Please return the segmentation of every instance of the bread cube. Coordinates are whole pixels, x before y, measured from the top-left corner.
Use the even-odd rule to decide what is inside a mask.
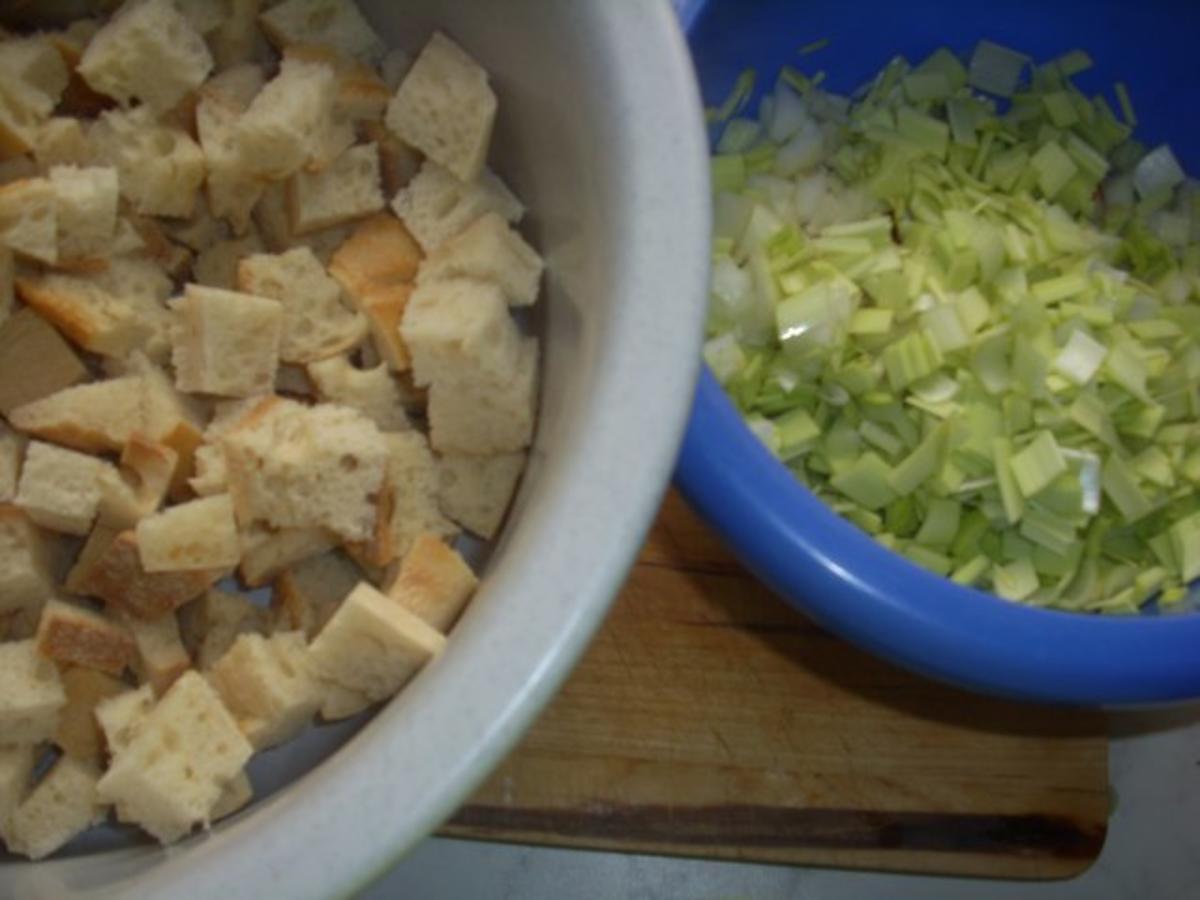
[[[194,660],[196,668],[205,671],[221,658],[239,636],[245,633],[265,633],[267,626],[266,611],[257,606],[244,596],[210,589],[205,595],[183,608],[179,613],[181,635]]]
[[[258,25],[258,17],[264,5],[264,0],[227,0],[225,7],[226,18],[208,37],[208,42],[218,69],[223,70],[245,63],[266,61],[270,55],[270,48]]]
[[[148,713],[128,745],[116,752],[110,767],[97,785],[101,800],[119,805],[123,815],[166,844],[183,836],[197,824],[207,824],[226,788],[241,772],[252,751],[233,718],[211,686],[197,672],[186,672]]]
[[[10,745],[0,745],[0,839],[3,838],[4,826],[9,820],[12,813],[25,795],[34,766],[36,749],[35,744]]]
[[[87,535],[95,518],[101,497],[101,479],[111,465],[100,459],[34,440],[29,445],[19,484],[16,502],[36,524],[48,529],[76,535]]]
[[[360,130],[365,140],[375,143],[379,151],[382,183],[386,196],[393,197],[411,182],[421,168],[423,157],[419,152],[396,137],[382,122],[374,121],[360,122]]]
[[[443,454],[438,461],[438,499],[441,509],[447,516],[473,533],[487,540],[494,538],[514,493],[516,485],[525,467],[526,455],[523,451],[485,456],[457,453]]]
[[[373,347],[381,360],[395,373],[407,372],[411,367],[411,359],[400,331],[400,326],[414,287],[410,284],[398,283],[394,284],[375,284],[358,301],[359,310],[366,316]]]
[[[373,143],[347,148],[326,167],[315,173],[299,172],[288,182],[288,206],[293,232],[301,235],[347,223],[378,212],[386,206],[380,186],[379,155]]]
[[[255,222],[267,247],[274,253],[281,253],[301,247],[308,247],[322,264],[326,265],[336,250],[351,235],[354,225],[348,224],[301,235],[293,233],[288,205],[286,184],[282,182],[273,182],[267,184],[253,214]]]
[[[97,706],[104,701],[130,691],[123,682],[98,670],[81,666],[73,666],[62,670],[61,677],[67,700],[60,713],[58,727],[53,737],[54,742],[68,757],[99,763],[103,760],[104,741],[95,713]]]
[[[388,448],[374,423],[356,410],[328,404],[307,408],[291,401],[268,401],[257,414],[222,438],[228,466],[230,491],[240,523],[244,525],[260,520],[277,529],[321,526],[349,541],[367,541],[374,532],[377,514],[376,503],[384,484]]]
[[[388,483],[391,496],[389,520],[389,553],[383,564],[406,554],[421,533],[426,532],[449,538],[458,532],[456,526],[443,515],[438,503],[438,480],[436,464],[424,434],[414,431],[385,435],[389,451],[388,468]]]
[[[31,435],[88,453],[119,452],[145,424],[143,413],[145,394],[145,385],[142,377],[131,375],[66,388],[48,396],[12,410],[10,420],[14,426]]]
[[[243,533],[242,544],[243,557],[239,569],[239,574],[245,586],[253,588],[266,585],[287,568],[303,560],[326,552],[336,545],[336,538],[323,528],[315,527],[288,528],[275,531],[257,526]]]
[[[458,553],[435,534],[422,532],[414,541],[402,561],[397,576],[386,590],[389,597],[442,633],[447,632],[457,619],[478,585],[478,581],[471,569]]]
[[[58,258],[57,194],[49,179],[40,177],[23,179],[0,185],[0,244],[43,263],[54,264]]]
[[[155,114],[165,113],[205,80],[213,66],[213,60],[203,39],[171,0],[144,0],[125,4],[89,43],[78,66],[78,72],[91,88],[126,105],[137,99]]]
[[[193,282],[204,286],[228,290],[237,290],[237,269],[241,260],[251,255],[263,253],[267,249],[258,231],[252,230],[241,237],[228,240],[219,240],[198,254],[193,265]]]
[[[480,281],[456,279],[423,283],[412,294],[406,307],[401,325],[401,334],[411,358],[414,378],[418,385],[427,385],[468,376],[503,382],[511,379],[516,372],[522,339],[518,329],[510,314],[503,292],[495,285]]]
[[[353,590],[310,645],[310,655],[318,676],[339,686],[361,694],[373,703],[394,695],[421,668],[442,651],[446,640],[439,632],[364,581]]]
[[[228,220],[235,233],[244,234],[249,226],[253,209],[264,191],[264,185],[254,174],[239,140],[238,125],[243,110],[219,97],[207,96],[200,100],[196,112],[197,132],[207,163],[206,197],[213,215]],[[257,67],[250,67],[251,71],[258,72]]]
[[[106,357],[124,358],[145,341],[151,329],[128,304],[112,294],[97,278],[53,273],[16,278],[17,293],[26,304],[55,326],[70,340],[81,348]]]
[[[420,247],[401,221],[389,213],[370,216],[357,225],[351,235],[334,253],[329,264],[329,272],[357,302],[376,285],[411,282],[415,280],[422,258]]]
[[[329,722],[344,719],[362,712],[368,708],[375,702],[365,694],[328,680],[320,680],[319,685],[322,695],[320,714],[321,718]]]
[[[89,142],[97,159],[117,168],[121,194],[139,214],[187,219],[193,214],[198,191],[205,178],[206,169],[204,151],[185,131],[157,120],[149,107],[139,107],[129,110],[110,110],[103,113],[89,132]]]
[[[39,125],[34,136],[33,154],[38,168],[42,173],[46,173],[56,166],[87,166],[90,155],[84,129],[80,120],[73,117],[60,115],[52,117]]]
[[[69,76],[64,60],[51,41],[39,34],[28,38],[7,37],[0,45],[0,158],[26,153],[33,147],[37,128],[51,113],[58,104],[67,85]]]
[[[228,492],[227,468],[223,448],[219,445],[206,444],[197,448],[194,459],[195,475],[187,480],[191,490],[198,496],[209,496]]]
[[[336,98],[336,80],[332,68],[323,64],[284,59],[278,75],[264,86],[239,120],[237,127],[238,139],[245,159],[255,175],[269,179],[283,179],[293,174],[321,152],[329,130],[334,125],[333,108]]]
[[[384,364],[365,370],[355,368],[345,356],[336,356],[310,364],[307,370],[321,400],[358,409],[373,420],[381,432],[409,431],[412,427],[405,412],[399,386]]]
[[[281,50],[290,45],[303,44],[327,45],[341,53],[369,63],[377,63],[384,55],[384,45],[352,0],[286,0],[263,13],[260,19],[263,30],[274,45]]]
[[[543,263],[537,252],[497,214],[488,212],[459,234],[445,243],[426,260],[420,270],[420,282],[460,278],[474,279],[492,283],[501,288],[510,306],[528,306],[536,302]]]
[[[191,660],[182,642],[178,619],[172,612],[151,620],[127,617],[126,622],[137,647],[136,669],[142,680],[151,684],[157,696],[162,696],[180,676],[191,668]]]
[[[57,728],[59,713],[67,701],[56,666],[38,653],[36,640],[28,640],[0,643],[0,682],[6,687],[0,698],[0,731],[6,744],[31,744],[50,739]]]
[[[172,304],[179,318],[173,354],[177,387],[183,392],[197,392],[236,397],[246,397],[269,391],[273,384],[279,359],[280,342],[284,318],[282,304],[272,299],[197,285],[188,284],[183,297]]]
[[[136,527],[138,546],[143,569],[147,572],[199,571],[234,567],[239,562],[241,555],[232,501],[227,493],[195,500],[174,506],[141,520]]]
[[[102,809],[97,797],[96,786],[100,776],[99,767],[92,761],[63,755],[53,766],[24,801],[18,806],[8,823],[5,838],[10,851],[38,860],[52,854],[102,818]]]
[[[279,356],[285,362],[306,363],[335,355],[357,345],[366,334],[366,322],[362,316],[346,307],[341,301],[342,291],[309,248],[300,247],[280,254],[258,254],[244,258],[238,265],[238,286],[241,291],[276,300],[282,309],[283,319]]]
[[[213,808],[210,819],[215,822],[235,813],[248,804],[254,795],[253,785],[244,771],[227,784],[221,796]]]
[[[49,179],[56,196],[58,254],[61,259],[72,259],[106,255],[115,233],[119,193],[117,170],[111,167],[54,166],[49,173]]]
[[[0,505],[0,614],[32,608],[40,609],[42,603],[54,594],[56,582],[51,570],[45,539],[23,511],[15,505]]]
[[[144,684],[135,690],[130,689],[98,701],[94,710],[95,720],[101,731],[110,756],[114,756],[127,748],[155,705],[156,699],[153,687],[149,684]]]
[[[186,220],[173,220],[162,223],[172,241],[189,249],[198,255],[220,241],[227,240],[231,237],[231,232],[226,222],[214,215],[205,197],[201,196],[198,200],[192,216]],[[208,165],[211,171],[211,160]]]
[[[298,563],[279,575],[273,586],[271,609],[277,631],[302,631],[310,641],[321,629],[347,595],[363,578],[362,570],[350,559],[339,552],[331,552],[310,558]]]
[[[429,390],[428,409],[431,446],[440,453],[468,453],[487,455],[516,452],[530,445],[533,435],[537,389],[538,352],[536,338],[524,338],[516,371],[510,379],[501,381],[471,376],[435,383]]]
[[[228,708],[242,724],[244,731],[256,750],[262,750],[289,741],[309,724],[319,708],[321,697],[316,681],[311,672],[305,636],[300,632],[280,632],[267,638],[257,634],[243,634],[212,668],[210,680]]]
[[[0,503],[7,504],[12,502],[16,496],[20,467],[24,452],[25,442],[22,436],[0,422]]]
[[[170,447],[152,442],[135,433],[126,445],[121,458],[121,469],[116,476],[102,479],[98,521],[118,530],[133,528],[142,519],[154,513],[166,498],[179,462],[179,454]]]
[[[428,254],[447,240],[459,234],[485,213],[494,212],[510,224],[520,221],[525,209],[503,182],[488,169],[484,169],[475,181],[462,182],[446,169],[426,159],[417,175],[393,197],[392,208]]]
[[[225,20],[228,14],[227,3],[222,0],[174,0],[176,6],[192,28],[199,34],[206,35],[216,31]]]
[[[472,181],[479,176],[485,163],[497,110],[496,96],[489,86],[487,72],[456,43],[440,32],[435,32],[410,68],[387,109],[386,124],[399,137],[463,181]]]
[[[57,599],[50,599],[43,608],[37,633],[38,650],[41,655],[59,664],[81,666],[118,676],[134,659],[136,649],[132,636],[123,625],[102,614],[82,606]]]

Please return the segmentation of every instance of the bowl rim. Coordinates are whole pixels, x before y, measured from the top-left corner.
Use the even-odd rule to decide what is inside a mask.
[[[783,598],[831,631],[876,654],[928,676],[984,692],[1028,700],[1111,706],[1183,701],[1200,696],[1200,613],[1129,616],[1090,615],[1024,605],[956,584],[905,559],[837,514],[793,476],[749,429],[707,366],[700,377],[675,479],[691,504],[713,525],[742,561]]]

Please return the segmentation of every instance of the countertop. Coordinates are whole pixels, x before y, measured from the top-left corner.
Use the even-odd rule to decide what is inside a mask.
[[[852,898],[1012,900],[1060,900],[1064,898],[1186,900],[1200,896],[1200,704],[1154,711],[1114,713],[1110,720],[1110,777],[1115,805],[1104,850],[1096,864],[1077,879],[1049,882],[1017,882],[933,877],[703,861],[430,838],[361,897],[373,900],[406,896],[423,900],[601,900],[733,900],[740,897],[755,900],[848,900]]]

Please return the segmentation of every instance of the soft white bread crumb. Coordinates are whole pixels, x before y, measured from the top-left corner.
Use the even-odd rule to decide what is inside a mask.
[[[430,444],[440,453],[458,452],[488,455],[519,451],[531,443],[534,427],[537,383],[538,351],[536,338],[525,338],[522,343],[517,370],[511,379],[500,382],[490,378],[462,377],[450,382],[435,383],[430,389],[427,408],[430,425]]]
[[[249,91],[256,81],[261,87],[262,75],[260,67],[252,65],[238,66],[219,78],[238,76],[237,82],[229,91],[204,90],[196,110],[197,133],[207,162],[206,188],[208,204],[212,214],[229,221],[235,233],[242,234],[248,229],[252,212],[264,189],[263,183],[256,177],[239,138],[238,125],[246,106],[241,103],[240,93]]]
[[[27,38],[7,38],[0,42],[0,157],[27,153],[35,144],[37,126],[47,118],[58,104],[68,83],[68,72],[62,56],[50,41],[39,35]]]
[[[39,609],[47,597],[54,595],[55,581],[51,568],[45,538],[22,510],[12,505],[0,505],[0,614],[31,608]]]
[[[497,214],[488,212],[459,234],[442,245],[422,264],[419,275],[421,282],[459,278],[469,278],[493,283],[501,288],[511,306],[528,306],[536,302],[543,263],[536,251]]]
[[[393,209],[427,253],[459,233],[487,212],[494,212],[510,223],[518,222],[524,213],[524,207],[501,180],[486,168],[473,183],[460,181],[451,172],[427,159],[415,177],[396,194],[392,202]]]
[[[241,634],[229,650],[211,669],[210,680],[229,709],[239,721],[255,749],[261,750],[287,742],[309,724],[319,708],[321,696],[316,681],[311,672],[306,641],[302,631],[276,633],[269,637],[253,634]]]
[[[23,457],[25,445],[24,438],[0,421],[0,503],[11,503],[15,497],[18,483],[21,462]]]
[[[347,148],[326,167],[316,173],[298,172],[288,183],[288,206],[293,232],[301,235],[347,223],[378,212],[386,206],[381,189],[379,156],[374,143]]]
[[[134,256],[109,257],[107,268],[91,276],[91,280],[101,289],[131,310],[142,333],[146,335],[139,346],[140,352],[157,364],[165,363],[169,356],[171,344],[170,330],[174,320],[165,302],[174,290],[174,281],[154,259]]]
[[[17,291],[22,300],[55,326],[76,345],[99,355],[120,358],[126,356],[146,340],[152,328],[139,317],[128,303],[112,294],[97,276],[77,276],[58,273],[47,273],[16,278]]]
[[[442,651],[446,640],[439,632],[364,581],[353,590],[310,645],[310,654],[319,677],[361,694],[373,702],[391,697],[423,666]]]
[[[120,805],[123,814],[164,843],[178,839],[198,824],[207,824],[226,787],[238,776],[253,751],[213,688],[198,673],[186,672],[150,711],[128,745],[116,753],[111,766],[97,785],[100,799]]]
[[[238,287],[243,292],[277,300],[283,312],[282,335],[278,356],[285,362],[307,363],[340,353],[358,344],[366,334],[366,319],[341,303],[341,287],[326,272],[324,267],[308,247],[300,247],[281,254],[257,254],[243,259],[238,265]]]
[[[206,445],[197,448],[194,458],[194,475],[187,480],[191,489],[197,496],[210,496],[227,492],[228,488],[227,468],[223,448],[219,445]]]
[[[187,219],[193,214],[197,193],[205,177],[205,157],[202,149],[185,131],[156,120],[149,108],[139,107],[129,110],[112,110],[104,112],[87,134],[96,159],[117,168],[121,195],[130,202],[136,213]]]
[[[386,591],[389,597],[442,633],[447,632],[457,619],[478,585],[478,581],[471,569],[457,552],[436,535],[424,532],[418,536],[403,559],[396,577]]]
[[[36,637],[41,655],[61,665],[83,666],[118,676],[132,662],[136,649],[132,637],[122,624],[105,615],[74,603],[52,598],[43,607]]]
[[[111,167],[80,168],[75,166],[54,166],[48,174],[56,195],[58,254],[61,259],[73,259],[106,255],[115,231],[119,196],[117,170]]]
[[[266,248],[258,232],[253,230],[241,237],[229,240],[219,240],[198,254],[193,266],[193,281],[204,286],[228,290],[236,290],[238,265],[246,257],[263,252]]]
[[[101,774],[95,762],[62,756],[53,766],[24,801],[15,810],[5,830],[5,839],[10,851],[38,860],[55,852],[100,819],[102,814],[95,787]]]
[[[98,702],[94,712],[95,718],[103,734],[110,756],[114,756],[123,751],[129,745],[148,714],[154,707],[156,697],[153,688],[150,684],[144,684],[135,690],[129,690]]]
[[[0,186],[0,243],[17,252],[44,263],[54,264],[58,259],[57,194],[49,180],[39,177],[18,180]]]
[[[0,731],[6,744],[35,743],[50,739],[56,730],[59,711],[67,700],[56,666],[37,652],[37,641],[30,639],[14,642],[0,643],[0,681],[6,688],[0,696]]]
[[[179,614],[181,634],[197,668],[203,671],[208,670],[233,644],[239,635],[246,633],[265,633],[267,626],[266,611],[250,601],[247,597],[213,589],[182,609]]]
[[[156,694],[162,696],[191,666],[191,660],[183,645],[177,617],[173,614],[167,614],[150,621],[128,616],[126,622],[137,648],[136,668],[141,679],[151,684]]]
[[[33,149],[34,158],[40,171],[45,173],[55,166],[64,165],[87,166],[90,156],[85,131],[81,120],[67,116],[55,116],[42,123],[37,129]]]
[[[266,36],[281,50],[291,44],[321,44],[329,46],[344,54],[369,63],[377,63],[384,55],[384,45],[352,0],[286,0],[261,15],[260,21]]]
[[[291,401],[271,399],[249,420],[222,437],[229,471],[230,490],[240,522],[244,525],[260,520],[277,529],[318,526],[331,530],[347,541],[367,541],[375,531],[378,497],[383,488],[388,448],[373,421],[353,409],[327,404],[309,408]]]
[[[274,583],[271,608],[276,630],[289,631],[301,630],[310,639],[318,633],[347,595],[363,578],[362,570],[349,558],[340,552],[330,552],[304,560],[281,573]]]
[[[218,69],[223,70],[243,63],[266,60],[270,55],[270,49],[258,26],[257,19],[265,0],[227,0],[227,15],[224,22],[208,36],[208,42]]]
[[[236,565],[241,556],[232,502],[228,494],[221,494],[176,505],[141,520],[136,527],[140,557],[144,571],[159,572],[228,568]]]
[[[151,441],[136,432],[130,438],[123,451],[117,476],[102,479],[99,521],[120,531],[133,527],[142,519],[158,510],[170,491],[179,463],[179,453],[169,446]]]
[[[418,385],[445,382],[467,375],[501,382],[511,379],[516,371],[521,343],[521,335],[510,313],[503,292],[494,284],[466,279],[421,283],[408,300],[401,326],[401,334],[411,358],[414,378]]]
[[[329,265],[329,272],[357,302],[376,285],[413,282],[423,259],[420,247],[403,223],[392,214],[384,213],[363,220],[332,256]]]
[[[435,32],[410,68],[387,109],[386,124],[395,134],[464,181],[472,181],[479,176],[485,163],[497,110],[496,96],[489,86],[487,72],[456,43],[440,32]]]
[[[17,428],[31,435],[89,453],[121,450],[136,432],[145,430],[144,408],[145,384],[141,377],[131,375],[69,387],[36,401],[16,408],[10,413],[10,422]]]
[[[242,559],[238,570],[240,578],[247,587],[255,588],[268,584],[287,568],[308,558],[325,553],[337,545],[336,537],[326,530],[318,527],[287,528],[280,530],[270,530],[258,525],[242,533]]]
[[[112,465],[98,458],[34,440],[28,447],[15,501],[36,524],[48,529],[76,535],[87,535],[98,511],[101,494],[101,480]]]
[[[0,840],[4,837],[5,824],[25,794],[32,774],[35,760],[35,745],[30,743],[18,745],[0,745]]]
[[[526,455],[523,451],[485,456],[457,453],[443,454],[438,461],[438,498],[441,509],[447,516],[473,533],[487,540],[494,538],[514,493],[516,485],[525,466]]]
[[[95,717],[95,709],[103,701],[129,691],[128,686],[117,678],[95,669],[82,666],[70,666],[61,670],[61,678],[67,700],[59,715],[59,723],[52,741],[68,756],[99,763],[103,761],[103,736]]]
[[[408,431],[412,426],[405,412],[398,383],[383,364],[367,370],[355,368],[345,356],[335,356],[308,365],[307,370],[321,400],[352,407],[366,414],[384,432]]]
[[[372,705],[374,701],[365,694],[328,680],[320,680],[319,684],[322,694],[320,713],[321,718],[328,722],[344,719],[362,712]]]
[[[157,115],[170,110],[188,93],[203,82],[213,67],[213,61],[205,42],[171,0],[134,0],[125,4],[89,43],[78,66],[78,72],[93,89],[126,105],[137,99]]]
[[[264,86],[237,123],[238,137],[245,158],[254,173],[262,178],[281,179],[292,175],[320,152],[329,130],[333,125],[333,108],[336,97],[336,80],[333,70],[327,65],[284,59],[278,75]]]
[[[183,392],[196,392],[235,397],[247,397],[270,390],[275,378],[284,316],[282,305],[277,301],[247,294],[190,284],[185,287],[185,295],[173,304],[178,316],[173,355],[177,387]]]
[[[389,450],[388,467],[388,484],[391,495],[389,523],[389,553],[385,563],[406,554],[419,535],[425,531],[443,537],[449,537],[457,533],[455,525],[443,515],[438,503],[438,485],[436,464],[423,433],[411,431],[401,434],[389,434],[385,436]]]

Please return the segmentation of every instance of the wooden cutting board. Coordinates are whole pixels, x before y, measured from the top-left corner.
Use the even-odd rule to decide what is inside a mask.
[[[746,573],[678,496],[672,493],[615,607],[572,677],[519,747],[444,829],[445,834],[476,838],[753,861],[1023,878],[1067,877],[1085,869],[1102,849],[1108,816],[1107,747],[1102,714],[1017,704],[976,696],[908,674],[839,642],[784,605]]]

